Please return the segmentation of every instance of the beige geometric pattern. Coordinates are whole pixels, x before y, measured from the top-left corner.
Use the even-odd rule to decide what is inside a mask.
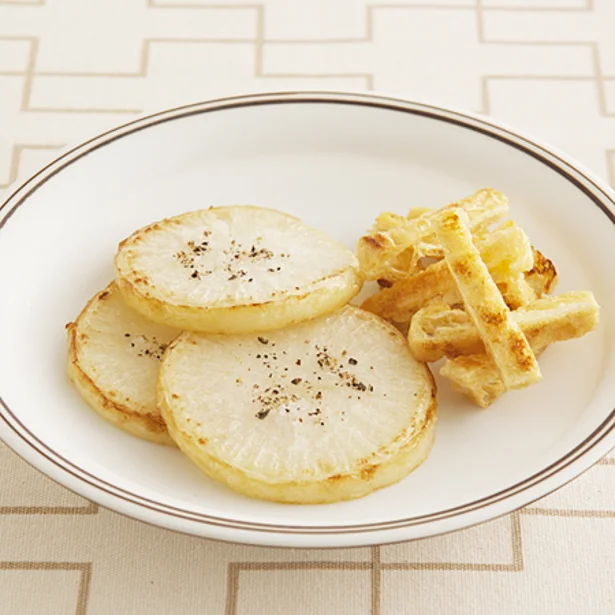
[[[36,587],[38,591],[45,594],[47,598],[45,609],[51,609],[44,612],[73,612],[77,615],[84,615],[87,611],[87,607],[92,567],[90,563],[12,561],[0,562],[0,569],[4,574],[0,575],[0,594],[4,596],[10,596],[9,602],[12,613],[30,613],[41,612],[32,596],[32,588]]]
[[[0,0],[0,197],[66,147],[144,113],[213,97],[260,91],[307,89],[377,90],[485,113],[524,129],[574,155],[615,186],[615,0],[261,0],[254,3],[229,0]],[[0,443],[0,615],[145,613],[242,615],[303,613],[328,615],[467,614],[606,615],[613,612],[611,571],[615,565],[615,455],[609,456],[570,485],[519,512],[475,528],[422,541],[362,549],[322,550],[280,550],[216,543],[161,530],[106,511],[44,478]]]

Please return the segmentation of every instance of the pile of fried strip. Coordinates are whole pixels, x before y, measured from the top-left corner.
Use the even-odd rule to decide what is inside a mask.
[[[380,290],[363,302],[362,308],[378,315],[394,324],[407,335],[412,353],[418,360],[429,363],[445,359],[439,373],[450,380],[455,390],[464,394],[478,406],[488,407],[507,391],[526,387],[543,379],[537,358],[551,343],[581,337],[598,327],[599,307],[591,291],[575,291],[552,296],[558,277],[554,263],[532,244],[526,234],[509,216],[508,198],[494,189],[483,189],[468,197],[439,209],[412,209],[406,217],[388,212],[379,215],[373,227],[358,241],[357,254],[367,280],[378,280]]]

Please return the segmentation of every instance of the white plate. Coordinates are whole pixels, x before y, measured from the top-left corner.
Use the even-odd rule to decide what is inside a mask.
[[[25,459],[57,481],[104,506],[157,525],[217,539],[281,546],[348,546],[407,540],[459,529],[511,511],[559,487],[589,467],[615,445],[613,315],[615,303],[615,278],[611,270],[615,223],[613,193],[586,171],[557,153],[491,122],[441,108],[373,96],[325,93],[265,94],[198,104],[142,119],[100,136],[67,153],[34,176],[5,203],[0,213],[0,436]],[[425,464],[400,483],[357,501],[323,506],[290,506],[251,500],[205,478],[178,451],[143,442],[112,427],[87,408],[65,378],[65,323],[76,316],[87,299],[113,277],[112,258],[119,240],[147,222],[184,211],[214,205],[244,203],[261,204],[293,213],[351,245],[383,208],[404,213],[411,206],[439,206],[488,185],[509,195],[513,214],[539,248],[555,261],[561,274],[559,290],[589,289],[602,305],[600,328],[585,338],[551,347],[540,360],[545,380],[527,390],[510,393],[486,411],[478,410],[451,393],[446,382],[440,382],[440,416],[435,447]]]

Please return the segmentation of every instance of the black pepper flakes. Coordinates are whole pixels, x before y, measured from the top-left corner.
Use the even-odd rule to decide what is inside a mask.
[[[300,378],[295,378],[291,380],[291,384],[296,385],[300,384],[302,381],[302,379]]]
[[[353,358],[349,358],[348,361],[349,364],[355,366],[353,365],[357,365],[358,361],[357,360]]]
[[[261,336],[260,336],[257,338],[259,342],[265,345],[267,345],[269,342],[269,340]]]

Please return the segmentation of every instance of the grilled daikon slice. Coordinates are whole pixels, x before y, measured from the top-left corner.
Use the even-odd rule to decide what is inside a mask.
[[[121,243],[116,258],[117,281],[128,303],[150,320],[179,328],[196,331],[226,333],[270,330],[313,318],[341,307],[359,292],[363,282],[358,262],[349,249],[294,217],[274,210],[249,206],[231,206],[195,211],[153,224],[138,231]]]
[[[90,300],[75,322],[68,324],[68,375],[85,401],[102,416],[115,425],[142,438],[164,444],[173,444],[156,404],[156,386],[162,355],[168,344],[180,331],[149,322],[126,305],[116,285],[113,283]]]
[[[414,359],[402,334],[373,314],[350,306],[308,322],[263,334],[210,335],[184,332],[169,347],[162,362],[158,392],[159,406],[171,434],[182,451],[208,476],[237,491],[256,498],[291,503],[323,503],[358,498],[402,479],[425,459],[433,442],[436,418],[436,387],[428,367]]]

